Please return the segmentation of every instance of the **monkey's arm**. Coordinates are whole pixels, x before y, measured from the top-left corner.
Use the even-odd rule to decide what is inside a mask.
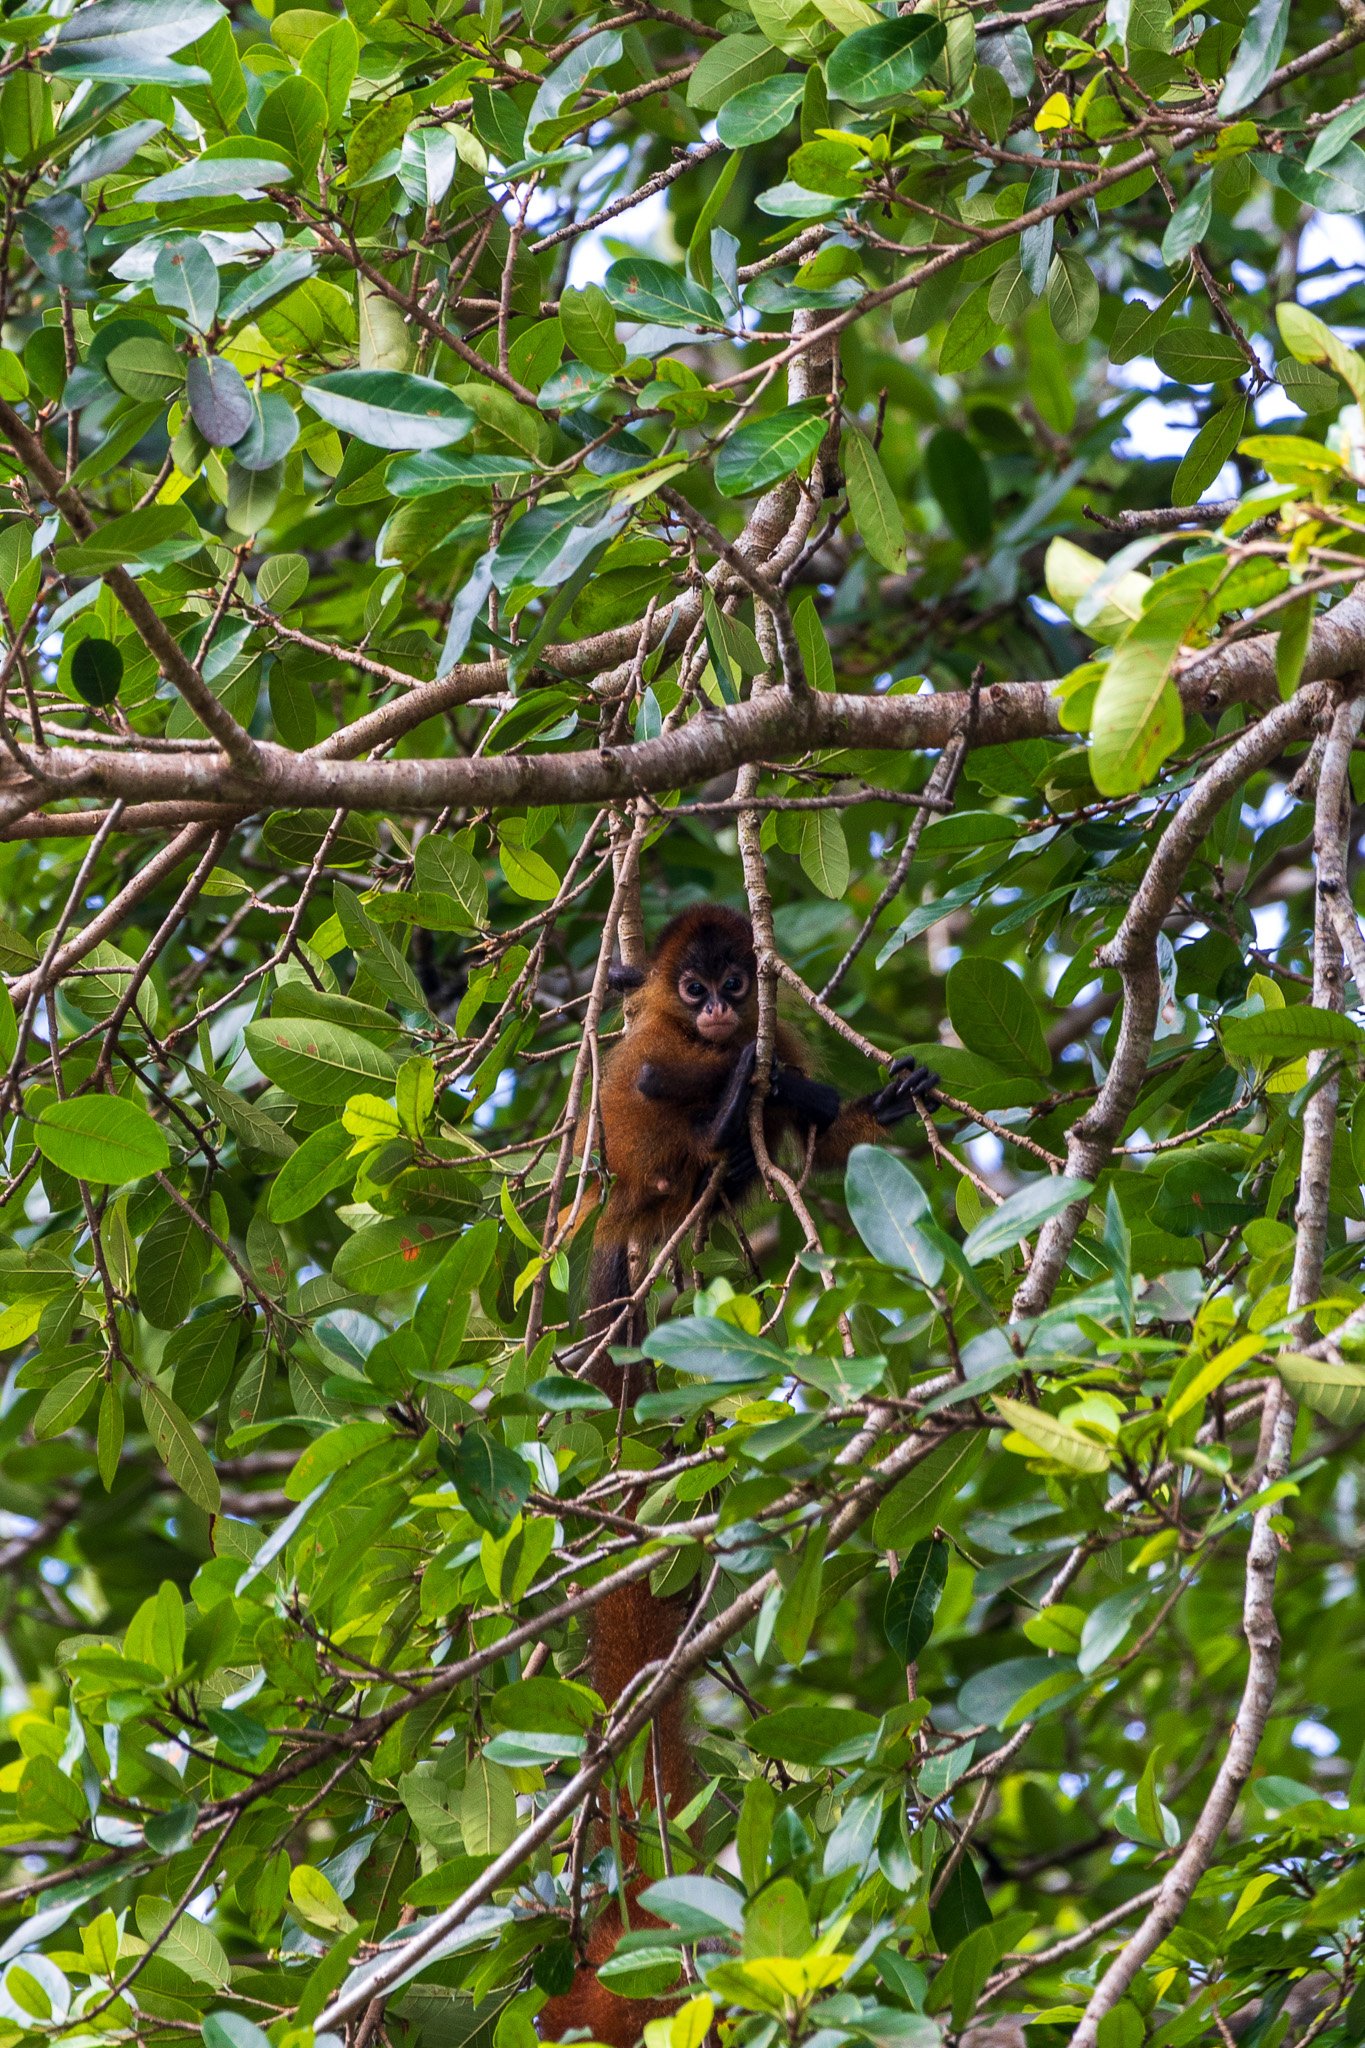
[[[922,1106],[927,1110],[935,1107],[937,1075],[907,1057],[893,1063],[889,1080],[878,1090],[849,1104],[839,1104],[835,1115],[824,1127],[817,1126],[816,1162],[820,1167],[844,1165],[851,1150],[858,1144],[880,1142],[885,1132]]]

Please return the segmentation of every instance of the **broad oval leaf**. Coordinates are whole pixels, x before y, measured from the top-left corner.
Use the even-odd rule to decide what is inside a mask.
[[[877,1145],[858,1145],[851,1151],[846,1172],[845,1190],[850,1216],[869,1252],[882,1263],[911,1273],[924,1287],[935,1287],[943,1274],[944,1258],[942,1248],[917,1227],[919,1220],[930,1217],[929,1201],[917,1179],[901,1161]]]
[[[116,1185],[163,1171],[170,1165],[170,1150],[164,1133],[145,1108],[120,1096],[93,1094],[51,1103],[44,1108],[35,1127],[36,1142],[43,1157],[78,1180],[100,1185]]]
[[[331,425],[369,445],[398,452],[440,449],[463,439],[474,425],[474,414],[453,389],[431,378],[397,371],[355,369],[333,372],[302,387],[301,395],[306,403]]]
[[[914,1663],[932,1634],[934,1618],[945,1583],[949,1559],[949,1546],[935,1537],[915,1544],[903,1560],[889,1585],[883,1607],[883,1630],[894,1653],[906,1665]]]
[[[668,326],[725,325],[721,309],[714,295],[663,264],[648,258],[628,257],[611,265],[601,284],[609,304],[625,319]]]
[[[860,28],[837,45],[826,64],[830,95],[859,107],[868,107],[909,92],[924,81],[947,45],[944,23],[925,13]]]
[[[723,142],[732,147],[746,147],[770,140],[783,132],[797,116],[801,107],[805,85],[804,75],[783,73],[745,86],[725,101],[717,122],[717,132]]]
[[[1365,1369],[1343,1360],[1320,1360],[1304,1354],[1289,1352],[1280,1355],[1275,1362],[1276,1370],[1295,1399],[1332,1422],[1344,1427],[1353,1427],[1365,1414]]]
[[[963,1252],[969,1263],[976,1264],[1007,1251],[1038,1229],[1042,1224],[1074,1202],[1086,1199],[1093,1191],[1092,1183],[1059,1175],[1040,1180],[1021,1189],[988,1215],[969,1234],[963,1245]]]
[[[996,1393],[992,1398],[993,1406],[1017,1434],[1023,1437],[1046,1456],[1077,1472],[1097,1474],[1108,1469],[1109,1455],[1106,1450],[1073,1426],[1054,1417],[1045,1410]]]
[[[1256,1015],[1229,1018],[1221,1028],[1226,1050],[1239,1057],[1255,1060],[1294,1058],[1310,1050],[1337,1047],[1359,1047],[1365,1040],[1365,1033],[1354,1020],[1340,1013],[1301,1003],[1281,1009],[1270,1009]]]
[[[263,1073],[300,1101],[321,1104],[343,1104],[351,1095],[382,1084],[387,1092],[396,1074],[396,1064],[386,1051],[342,1026],[311,1017],[274,1016],[248,1024],[245,1035],[248,1049]]]
[[[789,475],[811,459],[822,442],[829,425],[828,409],[815,401],[804,401],[737,428],[722,446],[715,463],[716,486],[725,497],[736,497],[766,488]]]
[[[1045,1078],[1051,1071],[1052,1059],[1047,1046],[1041,1013],[1024,983],[1002,960],[968,954],[949,969],[945,989],[950,1019],[964,1046],[1007,1071],[1026,1071]]]

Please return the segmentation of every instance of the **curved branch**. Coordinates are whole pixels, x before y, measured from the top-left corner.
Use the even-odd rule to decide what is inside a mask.
[[[1240,1704],[1219,1770],[1183,1851],[1168,1872],[1139,1927],[1119,1951],[1093,1993],[1072,2039],[1072,2048],[1098,2048],[1100,2023],[1125,1995],[1139,1968],[1177,1925],[1211,1859],[1253,1767],[1274,1701],[1280,1661],[1280,1635],[1273,1604],[1280,1540],[1273,1523],[1273,1506],[1262,1506],[1255,1515],[1247,1555],[1243,1616],[1250,1661]],[[1318,1008],[1342,1008],[1342,961],[1321,879],[1339,872],[1344,863],[1343,834],[1349,813],[1348,761],[1365,712],[1365,699],[1339,705],[1324,753],[1319,781],[1314,835],[1319,869],[1313,997]],[[1304,1116],[1303,1160],[1296,1217],[1297,1241],[1290,1291],[1290,1309],[1304,1311],[1320,1292],[1328,1221],[1330,1177],[1338,1095],[1334,1072],[1310,1097]],[[1274,1484],[1289,1466],[1295,1416],[1294,1404],[1277,1377],[1266,1392],[1262,1421],[1263,1484]],[[1317,1075],[1331,1053],[1310,1054],[1310,1075]]]
[[[1323,685],[1312,685],[1241,734],[1200,778],[1159,841],[1150,864],[1113,941],[1096,956],[1096,966],[1118,968],[1123,982],[1123,1009],[1119,1040],[1104,1084],[1092,1108],[1073,1125],[1068,1138],[1066,1172],[1073,1177],[1093,1182],[1107,1161],[1140,1094],[1159,1015],[1160,991],[1156,941],[1182,887],[1187,870],[1217,812],[1253,772],[1275,758],[1287,743],[1308,733],[1325,700]],[[1035,1316],[1047,1308],[1087,1209],[1085,1201],[1075,1202],[1043,1226],[1031,1266],[1016,1294],[1012,1313],[1018,1319]]]

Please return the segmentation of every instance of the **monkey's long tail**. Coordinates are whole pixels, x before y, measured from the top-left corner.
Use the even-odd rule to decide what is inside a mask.
[[[587,1331],[599,1337],[615,1324],[632,1292],[629,1244],[605,1239],[599,1227],[589,1271]],[[643,1305],[631,1309],[616,1332],[613,1341],[624,1346],[638,1345],[645,1333]],[[605,1358],[594,1370],[592,1378],[605,1391],[616,1395],[620,1391],[619,1368]]]
[[[641,1672],[663,1664],[677,1644],[686,1613],[687,1598],[659,1598],[643,1581],[608,1594],[592,1611],[589,1622],[592,1683],[609,1709],[635,1684]],[[567,1991],[548,2000],[536,2021],[543,2040],[556,2040],[571,2029],[584,2029],[609,2048],[632,2048],[648,2020],[671,2011],[678,2000],[635,2000],[615,1995],[598,1977],[598,1969],[613,1954],[625,1930],[619,1900],[608,1900],[589,1931],[583,1958]],[[638,1867],[636,1841],[681,1812],[692,1792],[692,1771],[683,1697],[677,1691],[658,1709],[644,1773],[643,1813],[637,1816],[622,1798],[617,1836],[628,1866],[621,1874],[632,1928],[662,1925],[635,1903],[650,1880]],[[587,1331],[598,1338],[611,1328],[632,1292],[630,1245],[605,1227],[606,1216],[599,1223],[589,1275]],[[638,1364],[619,1365],[607,1354],[592,1370],[593,1383],[628,1408],[639,1392],[643,1374]],[[613,1346],[635,1347],[645,1336],[645,1309],[637,1304],[614,1333]],[[602,1790],[592,1827],[595,1847],[612,1844],[607,1792]],[[639,1495],[624,1501],[622,1511],[633,1515]]]
[[[676,1645],[687,1608],[686,1597],[661,1599],[643,1582],[619,1589],[594,1608],[591,1623],[591,1666],[594,1687],[610,1707],[646,1667],[662,1663]],[[624,1931],[620,1904],[610,1898],[589,1931],[584,1957],[568,1990],[546,2002],[536,2022],[543,2040],[556,2040],[572,2029],[588,2028],[594,2039],[615,2048],[632,2048],[649,2020],[673,2010],[678,1999],[648,2000],[618,1996],[599,1980],[598,1969],[614,1952]],[[692,1772],[682,1697],[676,1692],[659,1708],[644,1772],[642,1811],[637,1813],[619,1793],[622,1825],[616,1832],[627,1864],[623,1877],[632,1930],[663,1924],[636,1903],[651,1880],[639,1867],[637,1841],[644,1842],[684,1807],[692,1788]],[[604,1789],[592,1827],[595,1845],[603,1848],[613,1841]]]

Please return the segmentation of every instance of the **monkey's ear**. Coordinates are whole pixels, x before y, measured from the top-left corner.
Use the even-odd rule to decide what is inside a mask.
[[[644,983],[647,977],[643,968],[616,961],[609,969],[607,979],[608,987],[617,994],[626,994],[639,989]]]

